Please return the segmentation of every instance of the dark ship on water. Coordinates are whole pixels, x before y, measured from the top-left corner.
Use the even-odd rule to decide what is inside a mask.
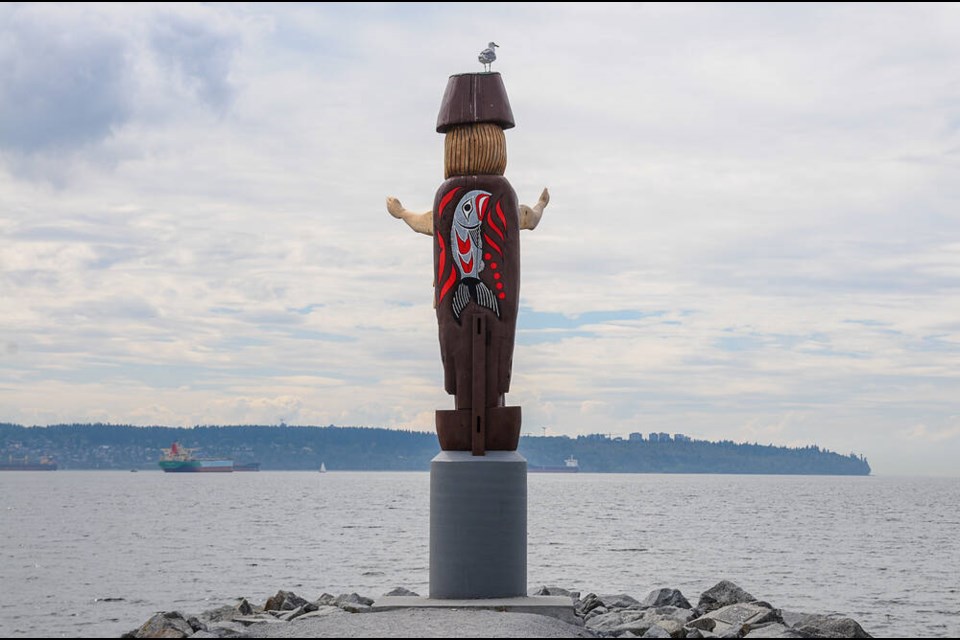
[[[41,457],[39,461],[31,462],[27,456],[20,458],[11,455],[5,460],[0,460],[0,471],[54,471],[58,469],[57,463],[51,459],[45,456]]]

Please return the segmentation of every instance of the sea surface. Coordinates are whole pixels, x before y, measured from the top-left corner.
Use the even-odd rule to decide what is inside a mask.
[[[398,585],[428,593],[429,473],[366,472],[273,472],[218,474],[164,474],[160,472],[57,471],[0,473],[0,637],[117,637],[163,609],[195,613],[245,597],[258,604],[281,588],[306,597],[352,592],[374,597]],[[639,599],[658,586],[679,588],[695,605],[701,591],[726,578],[777,607],[800,611],[841,613],[853,617],[876,636],[960,637],[960,479],[911,478],[693,475],[536,474],[529,476],[529,587],[549,584],[595,593],[627,593]]]

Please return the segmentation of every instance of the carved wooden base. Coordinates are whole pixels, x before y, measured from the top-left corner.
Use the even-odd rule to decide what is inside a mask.
[[[518,447],[521,428],[521,406],[505,406],[503,407],[489,407],[485,409],[485,425],[481,425],[481,433],[485,432],[484,449],[492,451],[515,451]],[[477,431],[473,418],[473,411],[469,409],[436,410],[436,426],[441,448],[445,451],[473,451],[473,438]]]

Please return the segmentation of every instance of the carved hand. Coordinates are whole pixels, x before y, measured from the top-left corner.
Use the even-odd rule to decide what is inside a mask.
[[[388,212],[394,217],[403,220],[409,227],[415,231],[429,236],[433,236],[433,215],[432,210],[421,213],[413,212],[404,208],[398,199],[394,197],[387,197],[386,204]]]
[[[520,224],[519,226],[521,230],[525,229],[532,230],[536,228],[550,199],[548,190],[545,187],[536,205],[532,208],[526,205],[520,204]]]

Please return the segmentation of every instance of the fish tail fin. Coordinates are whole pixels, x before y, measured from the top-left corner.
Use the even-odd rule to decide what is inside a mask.
[[[459,324],[463,310],[465,309],[471,298],[468,284],[461,280],[454,289],[452,300],[452,310],[455,319]]]
[[[475,300],[479,306],[486,308],[494,312],[498,318],[500,317],[499,306],[496,296],[482,281],[478,281],[474,290],[475,296]]]

